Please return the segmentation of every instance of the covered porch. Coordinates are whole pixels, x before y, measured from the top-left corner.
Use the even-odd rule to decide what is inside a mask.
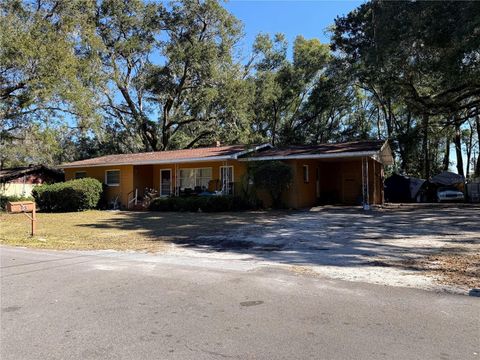
[[[220,161],[216,162],[175,163],[167,164],[139,165],[133,165],[133,188],[128,195],[128,208],[132,208],[141,203],[146,199],[154,197],[185,196],[234,195],[241,180],[242,172],[245,166],[237,161]]]

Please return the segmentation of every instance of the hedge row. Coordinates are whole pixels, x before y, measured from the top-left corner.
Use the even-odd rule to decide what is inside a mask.
[[[91,178],[83,178],[60,183],[49,184],[38,186],[32,190],[32,194],[39,208],[43,211],[52,212],[81,211],[94,208],[98,205],[102,192],[102,185],[98,180]]]
[[[8,196],[4,195],[0,195],[0,210],[3,211],[5,210],[8,202],[23,201],[31,201],[35,200],[31,197],[19,196],[14,195]]]
[[[154,211],[177,211],[196,212],[200,211],[207,212],[214,212],[235,211],[252,209],[258,207],[254,204],[252,204],[242,198],[235,196],[193,196],[189,197],[178,197],[156,198],[150,203],[149,210]]]

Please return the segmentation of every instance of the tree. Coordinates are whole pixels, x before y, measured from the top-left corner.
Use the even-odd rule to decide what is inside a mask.
[[[253,181],[256,187],[267,190],[272,198],[273,208],[282,208],[282,194],[284,190],[286,190],[293,180],[293,174],[290,166],[280,161],[264,161],[266,162],[261,162],[256,166],[250,168]]]
[[[480,46],[480,38],[470,35],[479,31],[478,16],[480,6],[479,2],[463,2],[445,1],[440,3],[411,1],[405,2],[394,2],[375,0],[364,4],[346,16],[335,19],[332,41],[332,49],[338,53],[346,67],[350,67],[360,81],[374,93],[383,108],[388,108],[389,99],[400,96],[400,99],[414,116],[421,118],[423,173],[424,177],[429,177],[431,153],[429,145],[430,118],[437,115],[444,118],[444,125],[450,126],[452,115],[466,114],[456,121],[461,123],[476,113],[480,98],[480,80],[478,53]],[[393,113],[388,118],[389,137],[396,121]]]
[[[300,115],[306,105],[317,80],[325,69],[329,56],[328,46],[315,39],[307,40],[300,36],[296,38],[293,47],[293,61],[287,60],[286,52],[287,44],[283,35],[277,34],[273,39],[266,35],[258,35],[254,47],[255,63],[254,68],[255,100],[253,105],[255,117],[254,124],[255,129],[263,134],[274,145],[278,142],[285,144],[299,142],[299,133],[306,120],[302,119]]]
[[[200,1],[193,0],[175,1],[168,10],[160,4],[144,2],[140,0],[126,2],[118,0],[104,0],[99,7],[96,16],[97,33],[102,42],[101,51],[105,73],[110,85],[105,94],[107,100],[104,108],[110,120],[110,129],[121,135],[128,151],[145,150],[165,150],[178,147],[192,147],[213,139],[220,135],[227,135],[230,141],[241,137],[245,121],[243,99],[246,93],[240,80],[240,67],[233,60],[233,47],[241,33],[241,24],[214,0]]]
[[[45,126],[51,130],[55,123],[65,124],[66,115],[72,124],[76,122],[79,127],[88,127],[98,119],[95,115],[95,86],[97,79],[91,70],[95,68],[95,60],[87,53],[76,52],[77,47],[84,39],[84,18],[81,10],[82,6],[81,2],[40,1],[33,3],[14,0],[5,0],[0,5],[0,145],[3,154],[13,145],[38,135],[38,129]],[[27,134],[31,128],[35,134]],[[2,155],[2,164],[6,158]]]

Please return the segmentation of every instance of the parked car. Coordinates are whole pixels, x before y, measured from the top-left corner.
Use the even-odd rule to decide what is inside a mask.
[[[437,191],[437,201],[439,202],[452,201],[463,202],[465,199],[463,192],[453,187],[439,187]]]

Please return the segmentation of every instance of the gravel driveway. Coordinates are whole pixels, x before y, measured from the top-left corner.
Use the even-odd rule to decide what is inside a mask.
[[[292,270],[304,273],[320,274],[330,277],[381,284],[439,289],[478,291],[480,276],[479,262],[480,258],[480,207],[411,207],[378,209],[368,212],[353,208],[321,207],[302,212],[270,213],[251,214],[251,222],[235,227],[225,227],[214,234],[199,235],[175,241],[175,250],[195,256],[248,259],[292,266]],[[452,257],[463,260],[458,264],[452,263]]]

